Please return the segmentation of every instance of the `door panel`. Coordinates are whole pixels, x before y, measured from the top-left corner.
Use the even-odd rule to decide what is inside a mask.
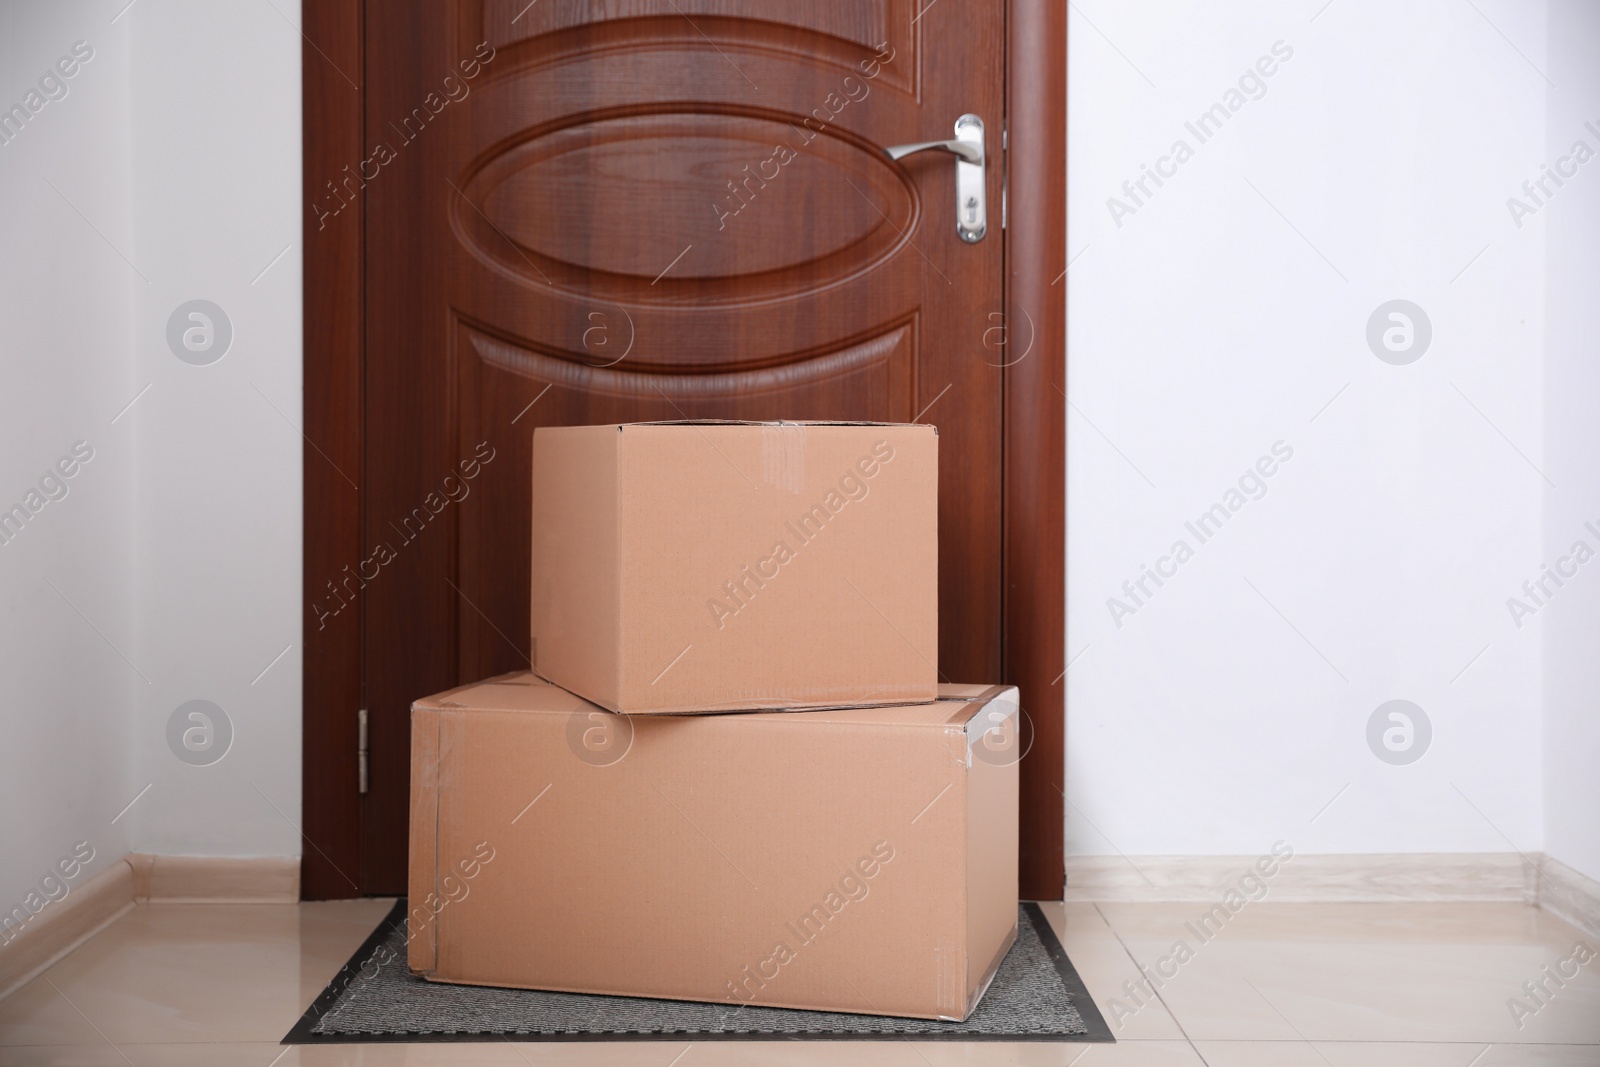
[[[378,893],[404,892],[411,699],[527,663],[531,433],[536,426],[685,418],[927,420],[940,426],[940,671],[952,681],[999,681],[1001,672],[1002,363],[983,342],[1002,304],[1001,157],[1004,16],[999,0],[930,6],[918,21],[910,1],[616,0],[590,3],[487,0],[421,5],[368,4],[366,16],[366,131],[392,155],[365,184],[367,297],[364,524],[372,549],[384,542],[390,556],[365,587],[364,686],[371,720],[370,792],[361,800],[362,889]],[[883,145],[950,137],[956,117],[975,112],[988,124],[989,236],[969,246],[955,233],[953,156],[931,153],[889,163]],[[494,53],[469,79],[461,62]]]
[[[529,6],[525,0],[486,0],[481,4],[462,4],[466,25],[481,27],[480,36],[499,48],[569,29],[589,29],[617,24],[626,20],[678,14],[699,24],[707,18],[739,22],[745,34],[762,35],[796,49],[809,46],[847,66],[839,57],[849,55],[849,45],[868,50],[887,40],[906,40],[912,13],[910,6],[891,0],[810,0],[802,5],[788,0],[679,0],[675,7],[648,0],[606,0],[588,3],[551,3]],[[801,34],[788,34],[784,30],[800,30]]]
[[[678,110],[580,121],[542,133],[483,161],[452,205],[457,237],[481,259],[526,284],[552,286],[580,300],[621,299],[662,308],[683,302],[691,282],[697,304],[748,307],[830,286],[878,266],[901,247],[917,206],[915,186],[873,147],[829,130],[806,144],[790,125],[768,115],[697,114]],[[843,190],[854,179],[853,194],[813,206],[808,194],[817,189]],[[793,221],[798,213],[814,213],[803,240],[797,240]],[[558,212],[537,212],[540,203],[563,205]],[[687,252],[661,277],[665,263],[687,248]],[[737,176],[738,196],[725,183],[729,174]],[[679,170],[661,173],[666,160]]]

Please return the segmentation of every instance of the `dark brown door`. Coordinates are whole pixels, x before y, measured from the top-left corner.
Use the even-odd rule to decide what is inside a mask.
[[[366,157],[322,191],[307,233],[362,215],[364,342],[360,508],[360,683],[371,751],[354,843],[343,829],[332,846],[348,859],[358,849],[360,870],[327,875],[322,893],[403,893],[406,879],[410,701],[460,683],[527,666],[531,434],[536,426],[683,418],[920,420],[940,427],[940,674],[956,682],[1003,678],[1005,248],[1001,220],[1006,49],[1004,0],[912,4],[903,0],[534,0],[454,0],[427,4],[367,3],[359,30]],[[933,151],[890,162],[885,145],[947,139],[964,113],[986,124],[988,234],[975,242],[957,235],[956,157]],[[307,807],[315,805],[311,677],[319,652],[308,650]]]

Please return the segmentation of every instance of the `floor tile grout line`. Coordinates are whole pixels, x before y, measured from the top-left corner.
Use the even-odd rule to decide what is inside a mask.
[[[1154,983],[1150,983],[1150,993],[1179,1030],[1182,1037],[1203,1063],[1207,1062],[1187,1033],[1186,1029],[1166,1002]],[[1145,976],[1144,970],[1132,953],[1123,938],[1100,908],[1100,902],[1090,902],[1141,977]]]

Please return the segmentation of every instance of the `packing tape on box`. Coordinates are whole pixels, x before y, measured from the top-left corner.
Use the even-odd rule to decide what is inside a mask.
[[[797,494],[801,492],[805,479],[805,427],[796,423],[762,423],[761,432],[763,471],[763,483]]]
[[[1021,744],[1020,692],[1015,686],[996,686],[977,699],[988,701],[965,725],[967,746],[966,763],[970,769],[974,747],[982,745],[990,755],[990,762]]]

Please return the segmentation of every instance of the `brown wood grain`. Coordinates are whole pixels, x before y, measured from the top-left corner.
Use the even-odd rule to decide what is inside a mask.
[[[768,5],[767,17],[600,19],[567,28],[519,27],[463,97],[425,121],[415,110],[492,31],[474,3],[368,10],[367,117],[375,141],[390,126],[395,157],[367,187],[367,525],[372,541],[388,538],[396,557],[366,589],[365,682],[372,723],[371,791],[363,807],[362,883],[377,892],[404,886],[409,706],[413,698],[526,663],[529,438],[535,426],[688,417],[931,420],[941,428],[941,670],[948,678],[987,680],[1000,674],[1001,375],[983,339],[1002,302],[1003,240],[963,244],[954,228],[954,162],[946,155],[889,164],[882,145],[947,136],[963,111],[987,114],[997,137],[1003,102],[1003,21],[998,0],[930,13],[942,21],[913,32],[901,4],[861,5],[904,35],[889,42],[909,92],[850,72],[873,50],[808,29],[797,10]],[[428,518],[417,511],[479,447],[494,455],[463,496]],[[992,167],[989,196],[998,209],[1002,168]]]
[[[1020,767],[1021,827],[1019,885],[1023,898],[1060,900],[1064,893],[1065,731],[1065,338],[1066,6],[1049,0],[1012,0],[1010,7],[1008,121],[1010,133],[1010,211],[1007,275],[1010,337],[1020,345],[1023,322],[1031,322],[1032,347],[1007,368],[1005,426],[1005,680],[1018,686],[1034,731],[1033,743]]]
[[[307,208],[303,224],[304,313],[303,490],[304,497],[302,751],[302,895],[306,900],[361,896],[359,797],[357,791],[356,714],[361,702],[360,603],[334,614],[329,607],[342,603],[328,584],[343,582],[345,567],[361,559],[361,497],[363,442],[362,218],[359,201],[332,219],[319,218],[311,207],[328,194],[324,183],[339,177],[343,166],[362,157],[362,0],[303,0],[303,185]]]
[[[328,57],[306,50],[307,434],[361,485],[360,499],[314,450],[306,453],[306,896],[404,892],[411,699],[527,664],[530,434],[535,426],[686,417],[914,420],[941,427],[940,671],[954,681],[1016,680],[1040,735],[1024,765],[1023,875],[1036,854],[1060,864],[1060,800],[1039,801],[1038,780],[1060,775],[1060,700],[1037,702],[1060,666],[1061,587],[1059,442],[1052,485],[1044,450],[1063,436],[1037,368],[1059,358],[1061,317],[1041,323],[1043,349],[1011,368],[993,337],[1059,254],[1060,236],[1000,231],[1006,93],[1015,112],[1021,76],[1047,81],[1065,56],[1046,42],[1032,67],[1005,64],[1022,31],[1000,1],[925,8],[894,2],[802,6],[763,0],[681,0],[678,13],[642,0],[619,0],[576,21],[557,10],[486,0],[363,9],[360,0],[306,0],[307,33]],[[886,163],[882,145],[950,137],[955,117],[972,110],[989,126],[989,237],[967,246],[954,233],[954,163],[942,154]],[[354,708],[371,709],[371,793],[354,796]],[[1055,581],[1022,588],[1019,575],[1042,558],[1055,521]],[[895,53],[869,80],[856,69],[881,32]],[[349,610],[321,617],[336,601],[325,583],[358,573]],[[494,61],[468,79],[460,65],[486,40]],[[343,80],[332,60],[362,86],[355,115]],[[795,158],[770,169],[782,128]],[[840,105],[847,75],[870,91]],[[1010,162],[1014,221],[1021,175]],[[1061,171],[1041,179],[1060,197]]]

